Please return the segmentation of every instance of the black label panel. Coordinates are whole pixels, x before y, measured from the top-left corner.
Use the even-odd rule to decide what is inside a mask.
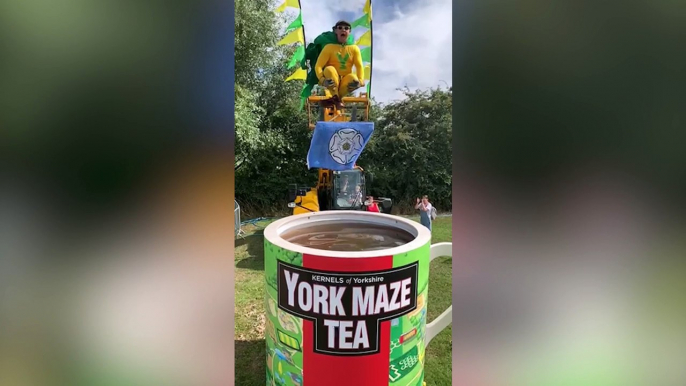
[[[358,273],[344,273],[315,270],[294,266],[278,260],[278,307],[292,315],[314,322],[314,351],[321,354],[354,356],[359,355],[369,355],[379,352],[380,332],[380,321],[393,319],[414,311],[417,305],[417,281],[418,267],[417,263],[381,271]]]

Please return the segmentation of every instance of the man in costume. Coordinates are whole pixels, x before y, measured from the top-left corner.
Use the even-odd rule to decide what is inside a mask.
[[[356,89],[360,87],[364,86],[364,70],[362,58],[359,47],[351,43],[350,35],[351,31],[351,24],[345,21],[339,21],[334,25],[333,30],[337,40],[337,44],[325,44],[322,49],[316,61],[314,68],[320,85],[324,86],[326,90],[327,96],[331,96],[333,101],[339,108],[342,107],[341,99]],[[352,70],[353,64],[355,67],[355,74]]]

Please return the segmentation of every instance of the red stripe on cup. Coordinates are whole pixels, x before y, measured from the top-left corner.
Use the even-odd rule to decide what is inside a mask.
[[[388,386],[389,382],[388,371],[390,352],[390,321],[381,322],[380,337],[380,352],[376,354],[352,357],[323,355],[313,352],[314,344],[313,340],[314,326],[312,321],[303,320],[303,386],[358,386]],[[327,271],[354,272],[378,271],[393,268],[393,256],[387,256],[371,258],[330,258],[303,254],[303,268],[308,268]]]

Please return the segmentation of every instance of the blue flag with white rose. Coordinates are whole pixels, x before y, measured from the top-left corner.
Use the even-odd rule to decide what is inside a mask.
[[[349,170],[353,169],[354,165],[365,146],[369,140],[374,130],[374,126],[372,122],[318,122],[315,127],[308,154],[307,159],[308,168],[320,168],[338,171]]]

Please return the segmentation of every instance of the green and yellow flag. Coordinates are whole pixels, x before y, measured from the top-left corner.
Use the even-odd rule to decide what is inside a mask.
[[[303,45],[298,45],[298,47],[294,53],[291,57],[288,64],[287,68],[292,68],[302,60],[305,56],[305,46]]]
[[[307,76],[307,72],[305,69],[299,68],[291,75],[286,79],[286,81],[295,80],[305,80]]]
[[[287,7],[290,7],[299,9],[300,7],[299,0],[285,0],[276,10],[276,12],[281,13],[285,11]]]
[[[285,29],[286,35],[276,44],[281,45],[298,44],[290,58],[287,64],[288,69],[294,68],[304,60],[306,52],[305,43],[305,34],[301,6],[299,0],[285,0],[275,11],[280,13],[283,12],[289,7],[299,9],[298,15]],[[307,80],[307,70],[301,67],[295,70],[292,74],[285,79],[286,82],[294,80]],[[305,97],[301,95],[301,109],[303,106]]]
[[[361,27],[370,28],[370,20],[369,15],[365,14],[351,23],[351,28]]]
[[[284,45],[296,43],[300,43],[304,45],[305,41],[304,38],[303,27],[299,27],[299,28],[293,31],[288,34],[277,43],[277,45]]]
[[[363,34],[356,42],[357,45],[367,46],[371,46],[371,30],[369,30]]]
[[[360,50],[363,62],[371,62],[371,45],[370,47],[366,47]]]
[[[356,40],[356,45],[361,46],[360,49],[363,63],[365,67],[364,70],[364,77],[367,82],[367,93],[370,97],[371,81],[371,73],[372,51],[373,53],[372,44],[373,39],[372,36],[372,7],[371,0],[366,0],[363,10],[364,14],[351,23],[352,28],[363,28],[368,29]]]
[[[303,27],[302,17],[302,13],[300,12],[297,18],[286,27],[286,32],[290,31],[297,28]]]

